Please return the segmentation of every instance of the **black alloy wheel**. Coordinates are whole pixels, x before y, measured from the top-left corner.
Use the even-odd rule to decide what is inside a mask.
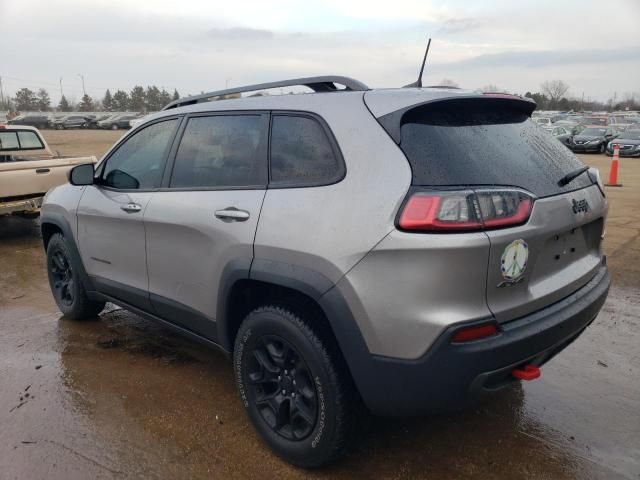
[[[72,306],[74,301],[74,281],[72,268],[65,254],[61,250],[57,250],[51,255],[50,269],[52,284],[52,290],[58,301],[65,306]]]
[[[301,440],[307,437],[313,430],[317,420],[317,408],[318,402],[316,389],[310,371],[304,360],[295,348],[287,341],[277,335],[266,335],[259,339],[253,350],[247,371],[247,386],[251,391],[250,397],[253,401],[262,418],[273,431],[288,440]]]

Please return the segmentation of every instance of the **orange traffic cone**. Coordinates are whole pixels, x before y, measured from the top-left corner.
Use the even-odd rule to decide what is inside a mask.
[[[619,144],[613,144],[614,150],[612,159],[609,177],[608,183],[604,184],[607,186],[612,187],[622,187],[622,184],[618,183],[619,154],[619,148],[620,148]]]

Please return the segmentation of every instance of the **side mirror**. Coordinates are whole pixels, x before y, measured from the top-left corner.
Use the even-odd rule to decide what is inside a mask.
[[[69,175],[69,182],[73,185],[77,186],[81,186],[92,185],[94,182],[94,164],[81,164],[83,165],[78,165],[71,169]]]

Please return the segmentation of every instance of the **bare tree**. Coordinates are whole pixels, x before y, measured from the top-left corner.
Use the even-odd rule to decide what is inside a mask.
[[[454,81],[450,79],[445,78],[438,83],[438,86],[453,87],[459,87],[459,84]]]
[[[540,87],[542,92],[549,98],[551,104],[553,105],[560,101],[561,98],[566,94],[569,89],[569,85],[561,80],[553,80],[542,83]]]
[[[480,90],[484,93],[497,93],[499,92],[504,94],[505,90],[493,84],[483,86]]]

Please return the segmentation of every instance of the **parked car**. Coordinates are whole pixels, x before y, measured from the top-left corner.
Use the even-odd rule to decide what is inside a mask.
[[[517,96],[484,94],[457,89],[411,88],[372,90],[355,79],[323,76],[235,88],[233,94],[305,84],[317,93],[305,95],[273,95],[209,102],[218,91],[174,101],[123,136],[97,165],[81,165],[72,170],[69,183],[50,191],[43,206],[41,225],[51,289],[58,307],[70,319],[95,318],[108,300],[229,354],[241,402],[259,435],[279,455],[298,466],[315,467],[336,459],[348,445],[360,404],[377,415],[408,416],[458,408],[517,381],[538,378],[541,366],[577,338],[593,322],[607,295],[610,280],[601,248],[608,203],[599,176],[529,119],[536,103]]]
[[[573,135],[577,134],[580,130],[584,128],[584,125],[582,125],[571,120],[561,120],[559,121],[554,123],[553,126],[557,126],[565,128],[567,130]]]
[[[98,125],[99,122],[104,121],[108,119],[112,116],[114,115],[111,114],[100,114],[102,115],[97,115],[92,117],[89,121],[87,127],[92,129],[99,128]]]
[[[550,132],[552,136],[562,143],[566,146],[569,147],[573,137],[573,134],[570,129],[566,129],[565,127],[561,126],[553,126]]]
[[[608,143],[606,154],[612,156],[614,152],[614,144],[619,144],[619,156],[624,157],[640,157],[640,129],[628,129],[619,135]]]
[[[601,115],[592,115],[588,116],[583,117],[583,123],[587,125],[607,126],[609,123],[609,119],[607,116]]]
[[[138,124],[145,121],[147,117],[148,117],[154,114],[148,114],[150,115],[138,116],[129,120],[129,128],[133,128],[134,127]]]
[[[587,127],[578,134],[573,136],[572,141],[569,146],[574,152],[597,152],[604,153],[606,149],[608,142],[615,137],[615,133],[612,127],[604,127],[596,125],[587,126]]]
[[[88,128],[91,122],[91,117],[87,115],[69,115],[53,120],[51,123],[52,128],[60,130],[65,129]]]
[[[97,123],[98,128],[105,129],[110,129],[114,130],[123,129],[130,129],[129,121],[138,117],[138,114],[126,114],[124,115],[120,115],[114,116],[98,122]]]
[[[535,122],[542,126],[550,126],[552,123],[552,119],[549,117],[538,117],[534,119]]]
[[[38,130],[33,127],[18,125],[0,125],[0,216],[12,214],[29,217],[37,216],[45,194],[49,189],[67,182],[67,175],[71,168],[79,164],[96,163],[96,158],[92,156],[75,157],[71,156],[60,156],[53,153]]]
[[[49,119],[48,115],[44,114],[35,115],[33,114],[28,114],[26,115],[20,115],[8,121],[7,124],[12,125],[17,125],[32,126],[38,128],[49,128]]]

